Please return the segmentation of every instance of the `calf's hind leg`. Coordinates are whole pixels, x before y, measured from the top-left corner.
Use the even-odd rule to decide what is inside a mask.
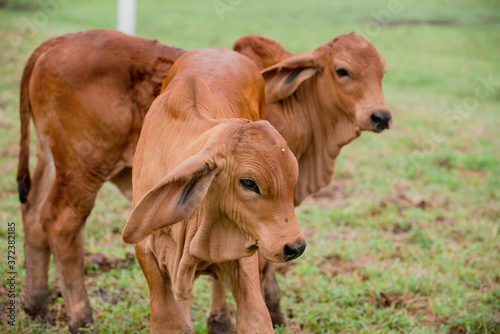
[[[209,334],[232,334],[231,323],[231,318],[228,308],[227,310],[226,295],[226,290],[219,281],[214,280],[212,284],[212,297],[211,310],[207,325]]]
[[[77,185],[66,183],[56,180],[41,210],[42,221],[55,262],[61,286],[61,290],[65,304],[69,328],[72,333],[78,333],[80,328],[93,328],[92,312],[85,287],[84,276],[84,232],[85,222],[92,209],[99,186],[93,189],[83,188],[77,189]]]
[[[50,257],[50,249],[45,232],[40,219],[40,209],[50,190],[54,179],[54,170],[53,166],[46,162],[39,154],[37,164],[31,180],[32,183],[28,198],[28,203],[22,204],[25,262],[25,290],[23,304],[26,313],[32,317],[36,321],[53,323],[54,319],[48,309],[48,272]]]

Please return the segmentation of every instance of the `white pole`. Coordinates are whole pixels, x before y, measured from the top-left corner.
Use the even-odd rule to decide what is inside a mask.
[[[135,35],[136,17],[136,0],[118,0],[117,17],[117,30],[130,35]]]

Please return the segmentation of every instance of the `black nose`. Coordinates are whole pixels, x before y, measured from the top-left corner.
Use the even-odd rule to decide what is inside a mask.
[[[301,243],[303,244],[285,245],[284,250],[284,255],[285,261],[290,261],[300,256],[304,251],[306,247],[306,242]]]
[[[389,128],[390,121],[392,116],[389,112],[376,112],[378,113],[374,113],[371,115],[371,119],[374,124],[374,130],[379,132]]]

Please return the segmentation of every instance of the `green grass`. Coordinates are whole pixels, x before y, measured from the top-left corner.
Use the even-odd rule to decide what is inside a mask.
[[[308,201],[296,210],[299,223],[307,238],[308,247],[304,255],[290,264],[281,266],[278,278],[283,296],[282,307],[292,323],[289,329],[277,329],[276,333],[500,333],[500,70],[500,4],[497,0],[421,1],[399,0],[399,12],[389,12],[391,1],[242,1],[220,19],[211,1],[149,1],[138,4],[138,36],[157,39],[166,44],[187,49],[231,45],[242,34],[255,33],[276,39],[292,52],[308,51],[340,34],[355,31],[370,39],[387,61],[388,71],[383,83],[386,100],[392,109],[395,120],[393,129],[380,135],[367,133],[343,149],[337,163],[335,201],[325,195]],[[18,102],[20,77],[26,60],[37,45],[52,36],[93,28],[115,28],[116,1],[60,1],[52,16],[29,33],[26,22],[34,23],[43,2],[0,0],[0,269],[3,284],[6,278],[7,222],[16,222],[19,275],[17,284],[21,297],[23,293],[23,268],[22,225],[15,181],[19,134]],[[87,282],[96,324],[103,333],[142,333],[149,329],[149,302],[147,285],[138,264],[133,264],[105,272],[89,264]],[[123,259],[131,247],[122,243],[120,233],[131,205],[109,184],[100,193],[95,209],[88,220],[86,246],[89,252]],[[64,306],[54,282],[57,273],[51,265],[51,309],[62,316],[55,327],[34,323],[19,309],[15,330],[7,325],[2,311],[0,332],[65,333]],[[210,284],[202,277],[195,286],[192,317],[197,331],[203,334],[210,300]],[[9,301],[3,288],[0,295],[2,305]],[[374,15],[386,20],[384,24],[375,21]]]

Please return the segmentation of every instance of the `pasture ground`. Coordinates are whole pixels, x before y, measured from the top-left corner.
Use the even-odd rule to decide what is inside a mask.
[[[255,33],[276,39],[292,52],[308,51],[338,35],[354,31],[370,39],[387,61],[388,71],[383,83],[386,100],[392,109],[395,122],[392,129],[381,134],[366,133],[343,149],[339,158],[334,183],[296,209],[299,223],[307,237],[308,247],[303,256],[291,263],[280,266],[279,281],[282,293],[282,306],[289,320],[288,329],[276,329],[276,333],[500,333],[500,4],[497,0],[417,1],[408,0],[342,1],[311,0],[307,1],[147,1],[139,2],[137,35],[157,39],[168,45],[189,49],[231,45],[241,35]],[[63,302],[55,283],[56,273],[53,264],[50,270],[52,294],[50,308],[58,320],[54,327],[32,322],[18,306],[23,294],[23,234],[15,177],[17,162],[19,131],[18,103],[20,78],[24,64],[35,47],[50,37],[92,28],[115,28],[116,1],[78,0],[0,0],[0,270],[2,281],[0,288],[0,331],[4,333],[66,333]],[[121,241],[121,231],[131,206],[112,185],[105,185],[87,225],[87,284],[96,323],[102,333],[143,333],[149,329],[149,302],[147,285],[137,262],[127,254],[133,249]],[[9,303],[7,279],[7,225],[11,221],[16,225],[18,311],[15,327],[8,325],[5,317]],[[201,278],[196,283],[192,315],[197,331],[204,334],[210,296],[209,279]],[[225,12],[217,12],[214,3],[227,5]],[[36,147],[33,140],[31,162],[34,167]]]

